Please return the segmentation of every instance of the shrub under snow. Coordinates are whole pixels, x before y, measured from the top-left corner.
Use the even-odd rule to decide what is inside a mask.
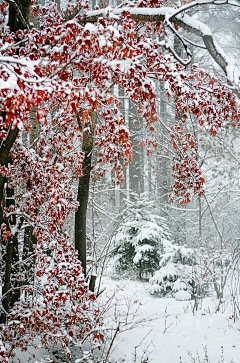
[[[194,268],[193,268],[196,263],[193,249],[184,247],[184,246],[171,245],[171,250],[163,255],[160,264],[160,269],[156,271],[154,275],[150,280],[151,286],[149,290],[151,294],[155,294],[161,296],[165,296],[174,297],[178,300],[187,300],[191,299],[194,287]]]
[[[135,203],[128,218],[128,221],[122,224],[118,230],[112,241],[113,246],[115,246],[115,250],[112,254],[108,270],[111,274],[123,277],[129,277],[143,279],[149,279],[159,267],[161,255],[167,251],[171,245],[169,232],[165,219],[152,213],[152,204],[142,198]]]

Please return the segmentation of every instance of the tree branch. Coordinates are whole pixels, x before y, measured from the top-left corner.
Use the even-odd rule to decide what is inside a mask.
[[[107,8],[88,12],[86,17],[79,20],[79,24],[86,24],[88,21],[92,23],[97,22],[98,18],[106,15],[107,11],[113,11],[113,14],[118,16],[124,11],[129,12],[132,19],[136,21],[147,22],[170,22],[193,34],[201,37],[208,52],[225,73],[228,79],[235,87],[237,95],[240,95],[238,90],[239,84],[239,72],[232,64],[230,60],[213,38],[212,33],[209,27],[200,21],[193,19],[188,15],[185,12],[195,7],[198,7],[204,5],[214,5],[218,6],[227,4],[233,6],[240,7],[240,4],[234,1],[228,0],[198,0],[183,6],[178,9],[174,9],[170,7],[150,8],[114,8],[116,9]],[[183,43],[183,37],[181,40]]]
[[[2,143],[0,146],[0,166],[7,165],[9,152],[10,152],[11,148],[16,140],[17,136],[18,136],[19,130],[17,127],[14,129],[13,130],[11,125],[9,128],[9,129],[7,137]]]
[[[15,10],[18,15],[19,19],[21,22],[24,28],[29,30],[29,27],[20,9],[15,1],[16,0],[5,0],[7,3],[12,5],[13,6]]]

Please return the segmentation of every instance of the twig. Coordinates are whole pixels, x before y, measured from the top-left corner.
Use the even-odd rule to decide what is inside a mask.
[[[120,323],[121,325],[120,321],[115,331],[114,335],[112,339],[106,355],[105,360],[107,361],[109,356],[114,342],[117,336],[117,335],[120,331]]]

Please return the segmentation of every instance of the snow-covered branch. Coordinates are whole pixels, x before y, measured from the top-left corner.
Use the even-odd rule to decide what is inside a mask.
[[[211,0],[198,0],[185,5],[177,9],[171,7],[149,8],[125,8],[127,7],[113,9],[108,7],[108,8],[91,11],[88,12],[86,17],[82,18],[79,22],[85,24],[88,22],[96,22],[100,16],[105,16],[110,11],[112,11],[114,15],[119,16],[125,11],[129,12],[132,19],[136,21],[149,22],[164,22],[167,24],[172,23],[193,34],[199,36],[202,40],[208,52],[225,73],[228,79],[234,87],[238,89],[239,85],[239,72],[233,65],[229,58],[224,52],[213,37],[211,29],[207,25],[202,22],[197,20],[186,14],[186,12],[196,7],[207,5],[228,5],[240,7],[240,4],[234,1],[226,0],[221,1]]]

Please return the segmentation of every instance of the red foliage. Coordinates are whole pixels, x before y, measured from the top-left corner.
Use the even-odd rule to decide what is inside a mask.
[[[24,349],[38,335],[46,349],[52,344],[61,343],[63,351],[69,355],[67,345],[71,341],[79,345],[87,336],[91,336],[94,343],[100,344],[102,339],[100,329],[101,323],[98,311],[94,310],[94,295],[89,292],[73,245],[63,230],[66,219],[70,212],[77,208],[69,181],[81,176],[84,154],[78,150],[82,137],[82,129],[88,125],[90,112],[97,112],[98,120],[95,132],[95,146],[99,149],[98,159],[94,168],[96,176],[105,174],[107,164],[111,165],[114,184],[123,180],[123,165],[127,165],[132,159],[132,148],[129,130],[119,109],[121,104],[113,89],[114,84],[123,88],[127,97],[136,102],[138,111],[141,115],[146,132],[146,139],[141,142],[147,146],[149,156],[156,145],[154,123],[158,120],[155,84],[148,74],[155,74],[159,81],[164,81],[167,95],[175,101],[178,122],[171,127],[170,135],[175,154],[173,158],[172,173],[174,180],[169,199],[180,197],[180,203],[189,203],[192,194],[204,194],[204,179],[196,159],[196,148],[193,135],[184,132],[182,127],[191,114],[200,125],[206,125],[211,135],[218,133],[224,121],[228,120],[234,126],[239,123],[239,108],[234,94],[224,84],[195,67],[190,72],[179,65],[172,56],[164,53],[156,37],[152,36],[155,30],[161,37],[165,32],[163,24],[145,25],[133,21],[127,11],[116,17],[110,10],[94,24],[80,25],[78,21],[88,8],[87,2],[78,1],[81,10],[73,20],[66,21],[57,10],[55,2],[50,0],[49,8],[33,5],[33,12],[39,16],[39,27],[13,33],[4,24],[4,18],[0,18],[1,37],[0,42],[0,139],[4,142],[10,130],[16,128],[30,132],[32,126],[29,117],[33,105],[37,108],[36,117],[41,129],[33,145],[24,144],[19,136],[11,151],[12,164],[0,167],[1,174],[8,178],[9,186],[15,189],[16,205],[4,210],[4,216],[18,215],[33,227],[37,242],[35,247],[36,275],[44,282],[42,286],[42,297],[38,298],[35,285],[22,289],[23,299],[9,312],[6,324],[2,326],[0,344],[0,356],[7,361],[7,353],[1,341],[9,342],[13,348],[18,346]],[[139,1],[138,6],[160,6],[166,2],[157,1]],[[75,7],[70,2],[65,15],[75,14]],[[2,225],[4,242],[11,237]],[[8,7],[4,2],[0,9],[4,15]],[[81,128],[77,122],[81,114]],[[50,256],[45,252],[50,250]]]
[[[81,264],[73,247],[66,233],[61,235],[56,232],[50,235],[40,227],[36,227],[35,233],[38,237],[38,241],[43,241],[35,247],[36,259],[36,276],[41,277],[46,281],[42,289],[42,296],[38,296],[33,286],[29,288],[27,292],[32,291],[36,301],[33,303],[32,299],[25,298],[22,302],[16,303],[8,315],[6,324],[3,327],[1,333],[3,341],[11,342],[12,348],[19,347],[24,350],[36,337],[41,338],[42,345],[47,349],[52,346],[61,343],[63,352],[68,356],[70,352],[67,346],[71,342],[78,345],[89,335],[92,343],[98,346],[103,338],[99,339],[101,323],[99,316],[99,311],[92,306],[95,299],[94,294],[88,291],[88,287],[82,272]],[[44,253],[47,244],[53,255],[50,257]]]
[[[204,193],[204,188],[205,180],[199,167],[198,163],[196,159],[196,146],[193,134],[185,134],[182,130],[178,122],[171,128],[171,132],[170,134],[172,143],[175,150],[175,155],[172,162],[172,175],[175,181],[171,189],[171,192],[169,196],[170,201],[173,202],[175,196],[179,196],[181,205],[184,203],[189,203],[192,195],[197,194],[201,197]]]

